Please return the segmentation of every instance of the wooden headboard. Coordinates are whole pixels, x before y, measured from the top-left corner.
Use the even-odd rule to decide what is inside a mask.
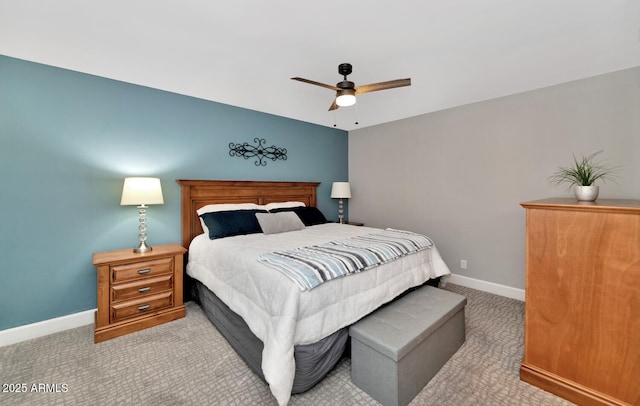
[[[182,235],[182,246],[188,249],[192,239],[203,232],[196,210],[208,204],[235,203],[246,203],[265,204],[274,202],[293,201],[302,201],[308,206],[316,207],[316,190],[320,182],[287,182],[265,181],[236,181],[214,180],[177,180],[181,188],[181,213]]]

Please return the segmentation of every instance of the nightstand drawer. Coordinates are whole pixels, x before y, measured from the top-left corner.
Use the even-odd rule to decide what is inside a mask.
[[[165,258],[156,260],[135,262],[127,264],[112,266],[111,271],[112,282],[115,283],[147,277],[170,273],[173,273],[173,258]]]
[[[173,306],[173,297],[172,292],[166,292],[136,300],[124,302],[112,305],[111,320],[112,323],[129,318],[144,315],[159,310]]]
[[[143,280],[115,285],[112,286],[111,297],[112,302],[144,297],[150,295],[165,291],[170,291],[173,287],[173,274],[169,274],[152,278],[146,278]]]

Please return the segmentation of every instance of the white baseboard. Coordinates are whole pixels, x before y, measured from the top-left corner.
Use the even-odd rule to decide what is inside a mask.
[[[471,278],[455,274],[451,274],[448,280],[448,282],[470,288],[479,290],[498,295],[522,301],[525,301],[525,290],[511,287],[494,283]]]
[[[44,336],[69,329],[83,326],[94,323],[94,319],[95,309],[65,316],[13,328],[0,331],[0,347]],[[525,290],[453,274],[447,280],[451,283],[522,301],[525,300]]]
[[[62,331],[83,326],[94,323],[94,315],[96,310],[94,309],[69,315],[21,326],[0,331],[0,347],[9,345],[28,340],[44,336]]]

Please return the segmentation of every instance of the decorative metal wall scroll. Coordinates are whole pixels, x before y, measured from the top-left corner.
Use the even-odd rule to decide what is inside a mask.
[[[266,140],[261,138],[254,138],[254,142],[257,144],[256,146],[250,145],[247,142],[240,144],[229,143],[229,155],[233,157],[234,156],[242,157],[247,159],[256,157],[255,166],[266,166],[267,163],[264,159],[271,159],[272,161],[281,160],[287,160],[287,152],[286,148],[280,148],[273,145],[268,147],[265,147]]]

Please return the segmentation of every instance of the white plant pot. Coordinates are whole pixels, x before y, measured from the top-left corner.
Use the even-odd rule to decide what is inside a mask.
[[[574,192],[575,196],[578,201],[588,201],[592,202],[596,200],[598,196],[599,192],[599,186],[592,185],[590,186],[580,186],[576,185],[574,188]]]

